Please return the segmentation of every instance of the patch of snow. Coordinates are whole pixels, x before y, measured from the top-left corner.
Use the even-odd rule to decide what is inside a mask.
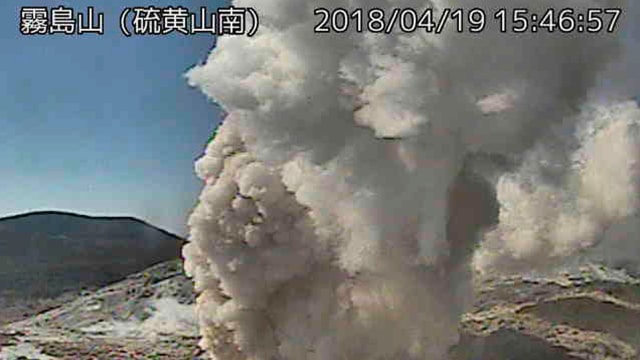
[[[604,281],[620,283],[629,284],[640,284],[640,281],[631,276],[623,269],[614,269],[606,267],[599,265],[589,264],[582,269],[591,275],[595,279]]]
[[[21,357],[25,357],[29,359],[46,360],[54,360],[59,359],[45,354],[31,344],[27,343],[21,343],[11,346],[6,346],[0,347],[0,359],[5,360],[16,360]]]
[[[140,322],[136,321],[102,321],[92,325],[81,328],[80,331],[96,336],[105,336],[121,338],[134,337],[141,337],[140,330]]]
[[[198,335],[198,323],[194,305],[188,305],[180,304],[175,298],[169,297],[167,298],[154,299],[150,304],[151,316],[147,319],[143,321],[136,320],[126,321],[104,321],[82,328],[81,331],[90,334],[100,336],[109,336],[123,338],[127,337],[142,338],[154,338],[160,335],[166,334],[194,336]]]
[[[147,334],[155,333],[160,334],[182,334],[187,335],[198,334],[198,320],[195,311],[195,305],[190,305],[180,304],[176,299],[172,297],[161,298],[154,301],[155,312],[153,312],[152,316],[143,322],[142,329]]]

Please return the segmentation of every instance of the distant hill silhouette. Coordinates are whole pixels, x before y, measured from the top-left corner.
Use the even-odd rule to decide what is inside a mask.
[[[179,257],[184,240],[175,235],[133,217],[94,217],[63,212],[42,211],[0,218],[0,298],[51,297],[59,295],[65,292],[106,285],[154,264]]]

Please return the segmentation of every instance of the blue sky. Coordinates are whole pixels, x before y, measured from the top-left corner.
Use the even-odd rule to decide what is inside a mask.
[[[0,216],[43,209],[65,210],[88,214],[137,216],[179,234],[185,234],[185,219],[201,188],[201,183],[193,174],[193,162],[199,155],[218,120],[217,109],[196,89],[190,88],[183,77],[185,71],[204,59],[214,44],[213,35],[184,36],[124,37],[118,27],[119,15],[125,6],[155,6],[181,5],[196,11],[200,6],[217,7],[222,1],[186,0],[172,1],[128,0],[55,2],[41,0],[24,3],[0,1],[0,41],[3,50],[0,56],[0,125]],[[105,35],[89,34],[78,36],[22,36],[18,30],[19,6],[56,6],[62,4],[80,11],[90,5],[105,13]]]

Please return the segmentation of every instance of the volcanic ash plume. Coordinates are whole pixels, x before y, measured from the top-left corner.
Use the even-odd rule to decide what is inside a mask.
[[[588,108],[581,114],[575,138],[580,144],[574,146],[567,161],[558,161],[559,157],[549,156],[550,148],[540,147],[532,149],[518,170],[502,175],[497,184],[497,195],[501,208],[498,225],[485,235],[485,240],[474,256],[475,266],[480,271],[510,271],[526,269],[532,265],[547,266],[579,251],[598,245],[608,250],[606,232],[609,227],[630,220],[638,208],[638,191],[640,143],[640,110],[634,101],[613,106]],[[573,148],[565,139],[554,142],[566,149]],[[562,174],[553,174],[554,169],[562,168]]]
[[[214,356],[224,344],[217,344],[219,334],[229,328],[239,351],[250,359],[443,359],[457,339],[457,322],[469,299],[472,262],[482,271],[505,268],[510,261],[536,264],[546,257],[563,256],[593,244],[596,232],[633,210],[633,182],[636,139],[632,124],[638,113],[631,105],[591,116],[578,112],[597,76],[618,49],[614,35],[502,34],[491,26],[480,35],[457,34],[453,26],[442,35],[417,32],[315,34],[314,7],[372,8],[411,7],[420,12],[427,7],[459,6],[458,2],[394,1],[304,2],[296,0],[246,0],[233,5],[254,7],[260,15],[260,31],[253,37],[222,37],[206,63],[189,71],[189,80],[222,106],[228,114],[195,170],[206,183],[190,221],[190,242],[184,249],[187,272],[195,278],[204,347]],[[485,1],[487,9],[521,6],[536,10],[559,6],[557,1],[504,1]],[[544,156],[560,164],[578,164],[571,170],[550,172],[536,160]],[[601,1],[562,1],[562,7],[581,9],[604,5]],[[553,217],[554,224],[537,221]],[[611,187],[603,196],[602,183]],[[614,162],[607,157],[614,150]]]

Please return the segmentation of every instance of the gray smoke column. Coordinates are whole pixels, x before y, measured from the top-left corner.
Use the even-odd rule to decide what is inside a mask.
[[[195,169],[206,184],[190,220],[190,242],[184,249],[187,272],[195,278],[204,347],[214,356],[220,347],[217,340],[224,327],[231,328],[236,346],[249,359],[443,359],[457,339],[457,322],[469,299],[472,263],[483,272],[508,268],[512,262],[535,264],[591,246],[598,231],[634,209],[632,176],[636,142],[632,124],[639,117],[633,105],[604,106],[603,115],[583,105],[597,75],[616,54],[619,46],[615,35],[499,34],[492,18],[483,34],[457,34],[451,25],[443,34],[411,33],[374,34],[370,33],[315,34],[314,8],[413,8],[417,10],[462,6],[463,1],[352,1],[244,0],[233,5],[255,7],[262,23],[255,37],[221,37],[206,63],[189,71],[188,78],[229,113]],[[601,1],[503,1],[482,2],[489,14],[501,7],[524,7],[534,11],[550,7],[583,9],[608,5]],[[557,222],[539,229],[538,218]],[[554,160],[547,166],[538,166],[540,156]],[[572,168],[557,170],[556,165],[577,164]],[[603,183],[613,192],[601,195]],[[617,160],[606,160],[612,148]],[[480,230],[499,221],[488,233]],[[581,231],[577,237],[568,225]]]
[[[599,250],[585,255],[599,260],[612,247],[621,247],[620,243],[614,245],[614,240],[605,236],[609,228],[633,220],[638,208],[638,191],[640,143],[640,110],[635,102],[631,101],[612,105],[590,104],[570,122],[577,122],[573,137],[550,136],[526,153],[518,169],[501,175],[496,185],[497,198],[501,206],[498,225],[486,233],[482,245],[474,255],[474,265],[480,272],[505,271],[519,271],[534,267],[546,267],[559,263],[568,256],[599,245]],[[604,259],[615,265],[616,259]],[[626,242],[637,242],[632,238],[627,238]],[[556,127],[560,133],[563,127]],[[634,249],[640,248],[636,243]]]

